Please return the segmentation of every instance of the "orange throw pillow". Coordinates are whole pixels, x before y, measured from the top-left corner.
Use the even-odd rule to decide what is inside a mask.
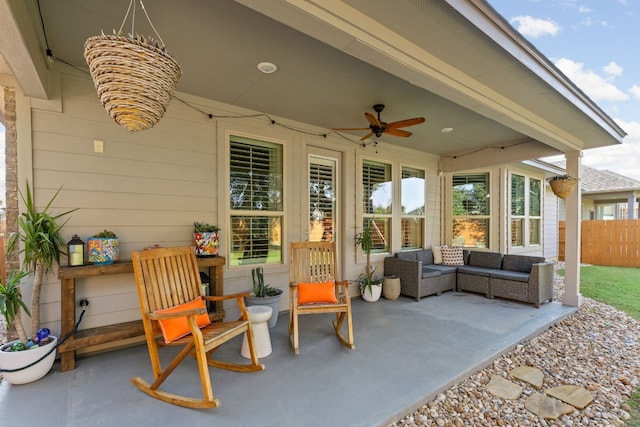
[[[335,292],[335,282],[321,282],[317,283],[298,283],[297,287],[298,289],[298,304],[321,303],[337,303],[338,301]]]
[[[159,320],[159,324],[162,331],[165,343],[169,343],[190,333],[187,317],[179,317],[181,318]],[[201,296],[189,302],[171,308],[154,311],[154,313],[159,314],[173,313],[191,309],[204,308],[206,309],[205,303]],[[211,323],[207,312],[203,314],[196,316],[196,324],[201,328]]]

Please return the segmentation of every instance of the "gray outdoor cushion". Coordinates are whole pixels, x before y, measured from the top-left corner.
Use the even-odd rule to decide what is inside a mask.
[[[498,270],[492,270],[490,274],[490,278],[502,279],[507,280],[527,283],[529,280],[529,273],[520,272],[516,271],[502,270],[496,271]]]
[[[428,269],[430,268],[424,268],[423,266],[422,272],[422,276],[423,280],[425,278],[439,277],[441,274],[441,272],[436,270]]]
[[[505,255],[503,259],[502,268],[503,270],[507,270],[528,273],[530,273],[532,268],[532,264],[545,262],[545,259],[542,257],[533,256],[513,255]]]
[[[473,275],[488,277],[494,272],[498,272],[502,271],[498,269],[493,269],[468,265],[467,265],[457,267],[458,273],[468,274]]]
[[[417,251],[409,251],[405,252],[397,252],[395,256],[399,259],[412,260],[418,260],[417,255]]]
[[[428,268],[432,270],[436,270],[439,271],[443,274],[449,274],[456,273],[457,271],[457,266],[449,266],[436,264],[432,264],[422,268]]]
[[[433,254],[431,249],[427,249],[425,250],[418,250],[416,254],[418,260],[423,262],[423,266],[427,265],[434,264]]]
[[[488,268],[501,269],[503,256],[501,253],[490,252],[472,251],[469,256],[468,265],[473,266]]]

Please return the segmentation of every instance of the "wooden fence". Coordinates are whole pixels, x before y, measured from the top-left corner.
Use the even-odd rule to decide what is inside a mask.
[[[584,220],[581,224],[581,263],[607,266],[640,267],[640,220]],[[566,224],[564,220],[559,222],[559,260],[564,262],[565,248],[565,234]]]

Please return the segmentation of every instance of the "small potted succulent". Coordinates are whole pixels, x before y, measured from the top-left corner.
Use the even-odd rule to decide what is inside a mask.
[[[194,229],[193,236],[196,256],[203,257],[217,256],[219,249],[219,228],[218,226],[203,222],[194,222]]]
[[[100,265],[112,264],[119,259],[119,241],[117,236],[113,231],[105,230],[87,239],[87,243],[88,261],[93,264]]]
[[[283,292],[282,289],[274,288],[264,282],[264,274],[262,266],[252,269],[252,274],[253,288],[251,296],[245,298],[245,302],[247,306],[264,305],[272,307],[272,315],[268,323],[268,328],[273,328],[277,323],[279,312],[280,299]]]

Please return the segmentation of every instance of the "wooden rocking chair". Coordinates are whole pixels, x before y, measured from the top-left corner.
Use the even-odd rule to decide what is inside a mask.
[[[213,394],[208,366],[241,372],[262,371],[264,367],[257,358],[253,332],[244,302],[245,293],[222,296],[202,296],[200,277],[193,247],[174,247],[153,249],[132,253],[133,265],[143,323],[155,382],[150,384],[139,377],[132,378],[131,382],[142,391],[157,399],[180,406],[195,408],[210,408],[219,406],[220,402]],[[189,353],[197,359],[203,399],[187,397],[166,392],[159,389],[162,384]],[[210,357],[221,345],[242,333],[246,333],[250,350],[251,364],[238,364],[214,360]],[[205,301],[218,301],[236,298],[242,317],[236,321],[211,323],[206,310]],[[184,347],[166,368],[162,368],[157,348],[165,345]]]
[[[290,244],[290,314],[289,331],[292,347],[295,354],[299,354],[298,321],[298,316],[310,314],[329,313],[336,313],[336,319],[332,322],[336,333],[342,344],[351,349],[355,349],[353,334],[351,305],[347,281],[337,281],[337,270],[336,251],[335,242],[295,242]],[[345,319],[347,324],[347,337],[342,334],[342,326]]]

